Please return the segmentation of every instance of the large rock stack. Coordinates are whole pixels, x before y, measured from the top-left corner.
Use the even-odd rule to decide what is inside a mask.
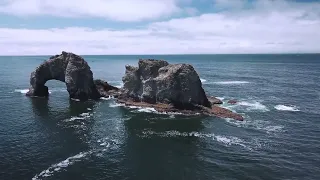
[[[122,98],[130,98],[135,101],[140,101],[152,104],[159,103],[173,104],[177,109],[192,109],[199,105],[201,106],[210,107],[211,105],[203,89],[199,76],[193,67],[188,64],[169,64],[168,62],[161,60],[145,59],[147,60],[139,60],[138,67],[128,66],[127,64],[125,75],[123,79],[124,84]]]

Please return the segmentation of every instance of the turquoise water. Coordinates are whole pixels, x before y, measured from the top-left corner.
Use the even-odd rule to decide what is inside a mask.
[[[30,72],[50,56],[40,56],[0,57],[0,180],[41,179],[47,180],[54,179],[64,180],[71,179],[83,180],[116,179],[191,179],[245,179],[284,179],[297,180],[306,179],[315,180],[320,179],[320,84],[320,54],[310,54],[308,55],[177,55],[155,56],[84,56],[90,65],[95,77],[103,79],[116,86],[122,86],[121,79],[124,73],[126,64],[136,65],[139,58],[165,59],[171,63],[190,63],[196,68],[202,80],[204,88],[208,95],[217,96],[225,102],[230,99],[238,99],[238,105],[223,105],[245,116],[244,122],[205,116],[187,117],[177,114],[159,114],[150,109],[127,109],[116,104],[113,99],[83,102],[70,101],[65,86],[62,82],[52,81],[46,82],[51,92],[49,99],[29,98],[24,94],[28,88]]]

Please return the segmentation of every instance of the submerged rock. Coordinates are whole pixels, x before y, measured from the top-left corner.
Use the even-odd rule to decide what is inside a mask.
[[[210,107],[211,105],[207,98],[198,75],[194,68],[188,64],[169,64],[168,62],[161,60],[148,59],[144,60],[139,60],[139,67],[126,66],[126,72],[123,78],[124,84],[122,98],[129,98],[135,101],[140,101],[153,104],[160,103],[173,104],[175,108],[182,109],[192,109],[194,106],[199,105]]]
[[[230,100],[226,103],[234,105],[235,104],[237,104],[237,100]]]
[[[36,68],[36,70],[31,73],[30,82],[31,86],[27,95],[30,96],[35,96],[46,97],[49,95],[47,86],[45,86],[45,83],[50,80],[56,80],[60,81],[65,82],[68,91],[71,98],[82,100],[92,99],[96,99],[100,98],[100,94],[97,89],[93,81],[93,74],[87,62],[81,57],[72,53],[64,52],[63,50],[62,54],[53,56]]]

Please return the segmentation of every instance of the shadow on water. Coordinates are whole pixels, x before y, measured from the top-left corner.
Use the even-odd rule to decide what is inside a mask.
[[[94,124],[93,110],[95,103],[94,101],[80,102],[76,102],[71,100],[66,102],[61,102],[48,98],[29,98],[32,104],[32,108],[34,115],[35,121],[38,125],[39,121],[43,127],[50,134],[57,138],[56,140],[65,142],[68,140],[73,143],[78,142],[86,143],[89,140],[87,135]]]
[[[136,113],[121,107],[123,116],[130,116],[131,118],[125,121],[124,124],[127,134],[126,142],[123,150],[127,156],[124,162],[127,172],[127,177],[134,177],[137,179],[149,179],[152,177],[159,177],[156,179],[197,179],[200,177],[204,177],[196,173],[191,173],[196,171],[199,167],[199,160],[197,157],[202,146],[206,146],[206,142],[202,141],[199,137],[193,136],[192,133],[197,132],[201,132],[204,128],[202,123],[204,116],[190,117],[179,115],[166,115],[138,112]]]

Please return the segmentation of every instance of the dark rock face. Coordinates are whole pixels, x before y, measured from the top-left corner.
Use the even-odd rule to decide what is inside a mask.
[[[68,53],[63,51],[62,54],[53,56],[39,66],[37,67],[35,71],[31,73],[30,82],[31,86],[27,95],[30,96],[35,96],[46,97],[49,95],[47,86],[45,86],[45,83],[50,80],[57,80],[65,82],[68,91],[71,99],[72,98],[83,100],[92,99],[96,99],[100,98],[100,94],[97,89],[93,81],[93,74],[87,62],[81,57],[72,53]]]
[[[123,78],[124,84],[122,98],[130,98],[135,101],[140,101],[153,104],[156,103],[161,103],[172,104],[179,109],[190,109],[194,108],[198,105],[209,107],[211,107],[211,104],[207,98],[198,75],[194,68],[188,64],[169,64],[168,62],[161,60],[145,59],[147,60],[139,60],[138,67],[126,66],[126,72]]]
[[[102,80],[98,79],[99,80],[94,80],[94,83],[97,89],[101,96],[106,97],[112,96],[116,98],[119,96],[119,88],[113,86]]]

